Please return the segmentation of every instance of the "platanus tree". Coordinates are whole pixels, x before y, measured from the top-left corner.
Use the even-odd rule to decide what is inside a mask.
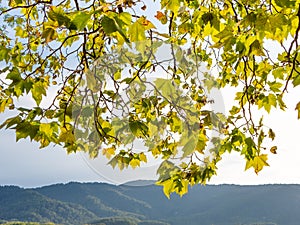
[[[253,117],[253,111],[261,110],[269,113],[273,107],[285,110],[284,96],[289,86],[294,87],[300,84],[298,45],[298,38],[300,27],[300,1],[280,0],[235,0],[231,1],[169,0],[154,1],[128,0],[11,0],[1,1],[0,50],[1,71],[0,88],[0,112],[11,110],[14,115],[2,123],[1,128],[15,129],[16,139],[28,138],[40,143],[41,148],[54,144],[61,145],[69,152],[86,151],[93,157],[107,157],[111,166],[122,169],[129,166],[134,168],[152,158],[163,161],[158,169],[158,184],[163,186],[164,193],[169,196],[173,191],[181,195],[188,191],[188,186],[206,182],[217,172],[217,164],[226,152],[237,151],[245,158],[246,169],[253,168],[257,174],[267,164],[268,154],[276,153],[277,147],[265,143],[266,139],[274,140],[275,134],[272,128],[266,127],[262,118]],[[214,110],[215,99],[209,99],[209,91],[213,88],[221,89],[227,87],[236,88],[235,103],[227,113]],[[34,105],[21,102],[25,98],[34,100]],[[300,112],[300,102],[295,108]]]

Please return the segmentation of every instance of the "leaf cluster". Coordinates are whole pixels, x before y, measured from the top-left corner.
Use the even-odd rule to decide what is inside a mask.
[[[156,15],[149,15],[146,10],[158,2],[124,1],[54,1],[12,0],[6,3],[1,2],[0,51],[1,70],[0,89],[0,113],[11,109],[16,115],[3,122],[0,128],[10,128],[16,130],[16,139],[29,138],[40,143],[41,148],[54,144],[61,145],[69,152],[85,151],[95,158],[101,153],[110,159],[110,165],[123,169],[129,166],[135,168],[148,161],[150,157],[162,162],[158,170],[158,184],[162,185],[166,195],[176,191],[180,196],[188,191],[188,186],[200,183],[205,184],[212,176],[217,174],[217,165],[225,152],[238,151],[246,161],[245,169],[253,168],[256,174],[267,165],[268,153],[276,154],[277,146],[267,144],[275,139],[275,132],[264,124],[263,117],[258,119],[252,114],[258,110],[268,113],[274,108],[286,109],[284,96],[290,84],[295,87],[300,84],[298,45],[300,26],[300,4],[299,0],[245,1],[232,1],[162,0]],[[235,103],[227,114],[208,109],[215,103],[209,99],[209,91],[213,88],[229,87],[236,88]],[[30,98],[36,103],[33,107],[20,104],[22,98]],[[279,48],[275,53],[267,46],[270,41]],[[168,52],[167,59],[160,60],[159,55],[161,51]],[[142,143],[142,150],[136,149],[136,143]],[[295,108],[300,116],[300,103]]]

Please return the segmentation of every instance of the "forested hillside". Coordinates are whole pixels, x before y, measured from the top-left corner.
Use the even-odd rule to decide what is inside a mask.
[[[165,197],[160,188],[154,185],[143,186],[113,185],[98,183],[70,183],[66,184],[59,184],[33,189],[24,189],[13,186],[0,187],[0,218],[4,221],[19,221],[50,222],[61,224],[126,225],[180,225],[184,224],[195,225],[248,225],[252,224],[269,225],[299,225],[300,217],[300,185],[273,185],[251,186],[220,185],[216,186],[196,186],[190,189],[189,193],[181,198],[176,195],[172,195],[170,200]]]

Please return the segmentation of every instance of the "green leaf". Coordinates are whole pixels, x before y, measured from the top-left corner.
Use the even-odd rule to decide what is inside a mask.
[[[258,101],[258,106],[259,108],[264,107],[265,111],[266,110],[269,114],[272,106],[275,107],[277,106],[277,98],[274,94],[270,94],[267,96],[262,97],[262,99]]]
[[[282,99],[282,95],[278,95],[277,98],[279,106],[281,110],[285,110],[287,107],[283,100]]]
[[[22,78],[18,69],[14,67],[11,71],[7,74],[6,79],[9,79],[13,81],[13,84],[17,83],[22,80]]]
[[[119,19],[124,23],[127,25],[131,24],[132,19],[132,15],[130,13],[126,12],[123,12],[119,14]]]
[[[14,7],[22,4],[23,2],[23,0],[9,0],[9,5],[10,7]]]
[[[42,37],[45,39],[46,43],[50,42],[56,39],[57,38],[57,34],[55,30],[53,28],[49,27],[45,29],[44,30],[42,34]]]
[[[275,77],[273,78],[284,79],[284,75],[286,71],[285,72],[285,68],[281,67],[280,67],[276,69],[275,68],[272,72],[272,75]]]
[[[86,26],[91,16],[91,14],[84,12],[78,12],[74,18],[74,19],[71,20],[71,24],[74,24],[79,31],[83,30]]]
[[[101,21],[101,26],[102,26],[105,33],[109,35],[115,32],[117,32],[123,37],[126,42],[129,42],[128,38],[126,36],[116,21],[117,18],[112,18],[105,15],[104,15]]]
[[[284,7],[291,7],[295,6],[296,1],[284,0],[275,0],[276,5],[277,5],[283,8]]]
[[[129,35],[129,38],[131,42],[135,42],[142,41],[146,40],[145,30],[146,30],[145,26],[142,23],[143,19],[141,18],[138,19],[138,20],[131,25],[130,26],[128,31]]]
[[[97,81],[93,72],[94,71],[86,71],[85,75],[86,73],[87,86],[91,91],[96,92],[99,90],[100,86],[100,85]]]
[[[61,133],[60,133],[58,141],[61,142],[68,144],[73,144],[75,141],[75,137],[72,131],[73,130],[69,130],[65,128],[61,128]]]
[[[180,7],[180,2],[182,1],[178,0],[162,0],[161,3],[161,5],[167,9],[167,10],[171,10],[176,16]]]
[[[94,109],[92,107],[88,106],[84,108],[83,108],[81,112],[81,116],[86,117],[91,117],[93,115],[94,111]]]
[[[114,74],[114,78],[115,80],[119,80],[121,77],[121,71],[119,70]]]
[[[168,123],[172,132],[176,132],[181,133],[182,129],[182,122],[178,116],[177,117],[176,113],[173,113],[170,117],[168,121]]]
[[[262,49],[262,45],[260,44],[259,40],[255,40],[250,46],[250,52],[255,55],[260,56],[265,56],[265,55]]]
[[[258,138],[257,144],[258,148],[259,149],[263,141],[266,136],[263,131],[264,130],[261,130],[259,135]]]
[[[246,158],[253,158],[255,154],[256,149],[256,145],[252,138],[249,137],[245,139],[246,148],[246,152],[242,152],[245,154]]]
[[[284,85],[282,83],[276,82],[268,82],[268,84],[270,88],[273,92],[280,92],[281,91],[280,88]]]
[[[300,83],[300,75],[297,75],[293,80],[292,82],[294,86],[295,87],[299,85]]]
[[[117,159],[118,159],[118,163],[117,161],[119,169],[122,170],[125,168],[127,168],[130,162],[130,158],[128,157],[119,156]]]
[[[66,25],[64,26],[69,27],[70,21],[70,19],[63,10],[63,9],[59,7],[51,6],[50,11],[48,13],[48,17],[53,21],[59,22],[58,23],[59,26]]]
[[[112,159],[107,163],[113,167],[113,169],[114,169],[118,163],[118,156],[116,156],[112,158]]]
[[[173,85],[171,80],[169,79],[157,78],[154,82],[157,89],[160,90],[163,96],[164,97],[168,98],[170,97],[174,97],[178,95],[176,91],[177,91],[174,85]]]
[[[197,141],[196,143],[197,139],[196,138],[192,136],[184,146],[182,150],[183,152],[182,158],[184,158],[188,156],[194,152],[195,150],[196,145]]]
[[[37,81],[37,82],[33,84],[31,92],[32,93],[32,97],[33,97],[37,104],[38,105],[40,104],[43,97],[42,97],[43,95],[46,96],[46,87],[45,87],[43,82],[41,81]]]
[[[20,116],[16,116],[16,117],[9,118],[4,122],[0,125],[0,128],[1,130],[4,126],[6,130],[7,129],[15,125],[17,125],[21,123],[22,121],[21,117]]]
[[[130,123],[129,121],[129,126],[131,131],[135,136],[140,138],[143,137],[147,137],[149,132],[149,130],[147,126],[147,125],[142,122],[138,121],[131,121]]]
[[[7,64],[9,60],[9,57],[10,49],[9,49],[4,46],[0,46],[0,61],[1,61],[5,60],[6,62]]]
[[[114,19],[110,18],[107,16],[103,16],[102,21],[101,19],[101,24],[105,33],[108,34],[110,34],[117,31],[118,30],[116,22]]]
[[[28,122],[24,121],[20,122],[22,123],[17,124],[16,128],[16,141],[19,141],[20,139],[27,138],[29,136],[32,141],[36,136],[39,129],[39,127],[38,125],[34,125]]]

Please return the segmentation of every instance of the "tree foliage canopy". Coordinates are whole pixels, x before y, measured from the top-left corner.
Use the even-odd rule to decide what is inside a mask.
[[[225,152],[238,151],[246,160],[246,169],[253,168],[256,174],[266,166],[269,153],[276,153],[277,147],[264,142],[268,139],[274,140],[275,134],[271,128],[264,126],[263,118],[257,120],[251,112],[258,109],[269,113],[273,107],[284,110],[286,106],[283,98],[289,86],[296,86],[300,84],[298,45],[298,38],[300,27],[300,1],[280,0],[235,0],[231,1],[169,0],[154,1],[128,0],[11,0],[1,1],[0,54],[1,67],[0,94],[0,113],[11,109],[16,115],[7,119],[0,127],[15,129],[17,140],[27,138],[39,142],[42,149],[51,143],[62,145],[68,152],[85,151],[92,157],[102,154],[109,158],[112,166],[122,169],[130,166],[134,168],[147,161],[151,157],[163,160],[158,170],[159,177],[158,184],[163,186],[166,195],[175,192],[181,195],[187,192],[189,184],[204,183],[216,174],[217,164]],[[224,88],[228,86],[236,88],[235,105],[227,112],[223,113],[210,109],[214,99],[209,99],[208,94],[211,88]],[[34,100],[34,105],[21,104],[24,96]],[[162,59],[158,56],[167,52],[168,56]],[[160,5],[158,11],[153,10],[153,5]],[[296,107],[300,116],[300,102]]]

